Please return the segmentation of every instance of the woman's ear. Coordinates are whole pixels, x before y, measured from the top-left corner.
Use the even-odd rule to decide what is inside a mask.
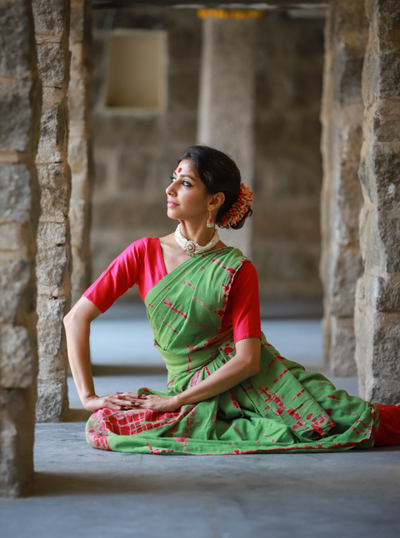
[[[208,210],[213,211],[220,208],[224,202],[225,200],[225,195],[223,192],[219,192],[213,196],[208,205]]]

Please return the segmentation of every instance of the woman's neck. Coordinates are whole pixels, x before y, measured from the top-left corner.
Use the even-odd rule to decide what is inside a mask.
[[[180,221],[181,226],[180,230],[183,236],[189,241],[193,241],[201,246],[205,246],[210,242],[213,237],[215,233],[215,228],[208,228],[204,226],[204,222],[200,225],[192,223],[188,221]]]

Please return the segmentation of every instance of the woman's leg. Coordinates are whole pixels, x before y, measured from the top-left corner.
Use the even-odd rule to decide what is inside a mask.
[[[375,446],[392,445],[400,445],[400,405],[384,405],[378,404],[378,408],[380,417],[380,425],[375,442]]]

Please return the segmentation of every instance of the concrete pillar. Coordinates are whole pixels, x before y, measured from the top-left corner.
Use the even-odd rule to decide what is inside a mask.
[[[38,232],[37,274],[38,294],[38,337],[39,355],[38,396],[36,411],[38,421],[55,421],[60,420],[68,407],[67,382],[67,357],[65,337],[62,320],[70,306],[70,274],[71,270],[69,221],[68,217],[71,185],[69,166],[67,160],[68,138],[68,115],[67,96],[70,63],[69,36],[70,4],[68,0],[32,0],[38,55],[38,67],[43,86],[43,96],[40,138],[36,162],[38,170],[39,181],[42,189],[41,202],[41,213]]]
[[[0,496],[17,496],[29,490],[33,477],[33,455],[34,411],[36,396],[37,355],[36,332],[36,286],[35,267],[36,237],[40,206],[40,193],[35,164],[41,108],[41,91],[37,68],[31,0],[1,0],[0,5]]]
[[[76,303],[90,284],[91,277],[90,272],[90,246],[89,241],[91,206],[90,201],[92,189],[93,169],[91,129],[91,91],[92,69],[91,40],[91,12],[89,4],[84,0],[71,0],[71,23],[69,43],[72,55],[68,96],[69,120],[69,133],[68,160],[70,165],[72,185],[69,215],[71,232],[72,266],[71,280],[72,284],[72,306]]]
[[[329,361],[330,374],[340,376],[356,375],[354,320],[354,308],[356,283],[362,272],[362,265],[359,242],[358,222],[362,203],[361,187],[358,177],[362,139],[363,105],[361,93],[361,76],[363,60],[368,37],[368,25],[364,3],[357,0],[333,0],[328,8],[325,31],[325,61],[321,121],[323,129],[321,147],[323,159],[323,181],[321,205],[322,250],[320,272],[324,290],[324,319],[323,324],[325,360]]]
[[[356,342],[356,358],[359,375],[360,394],[365,398],[380,403],[395,403],[400,401],[400,175],[400,41],[399,37],[400,5],[398,0],[367,0],[366,4],[369,23],[369,37],[363,69],[362,90],[365,109],[363,126],[364,134],[359,172],[364,200],[360,221],[360,242],[365,271],[357,283],[355,320]]]
[[[254,83],[255,79],[254,64],[254,35],[256,22],[254,18],[240,18],[239,13],[216,10],[200,10],[199,14],[204,17],[200,83],[198,131],[198,141],[225,152],[235,160],[242,174],[242,181],[252,188],[253,183],[254,153]],[[252,227],[250,218],[241,230],[222,230],[220,234],[223,241],[230,245],[240,248],[246,256],[251,256],[251,247]]]

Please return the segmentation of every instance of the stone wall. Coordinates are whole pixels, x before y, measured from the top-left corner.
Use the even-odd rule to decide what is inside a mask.
[[[328,11],[325,32],[325,51],[324,84],[321,118],[323,133],[321,147],[324,165],[324,174],[321,203],[322,252],[321,263],[321,278],[324,286],[325,308],[323,329],[325,358],[329,362],[331,375],[356,375],[354,320],[355,283],[363,271],[359,243],[359,215],[362,203],[361,185],[358,176],[362,138],[363,106],[361,91],[361,74],[365,49],[368,37],[368,25],[364,4],[356,0],[333,0]]]
[[[70,62],[69,39],[70,5],[69,0],[32,0],[38,56],[38,68],[43,87],[43,97],[39,144],[36,162],[41,190],[41,213],[38,232],[37,274],[38,296],[37,306],[38,318],[39,366],[38,382],[37,421],[53,421],[60,420],[68,407],[68,400],[66,380],[67,372],[67,357],[65,337],[62,320],[69,308],[70,300],[70,278],[71,266],[69,221],[68,217],[71,183],[69,166],[67,160],[68,138],[68,114],[67,95]]]
[[[196,16],[195,10],[153,10],[100,10],[94,12],[95,75],[94,80],[95,101],[93,122],[96,173],[93,202],[93,227],[91,244],[93,253],[93,278],[97,277],[130,242],[146,235],[157,236],[171,233],[176,225],[166,217],[164,192],[177,158],[186,147],[196,142],[202,21]],[[253,259],[259,273],[261,294],[264,299],[321,298],[322,292],[318,274],[320,250],[319,203],[322,173],[319,147],[321,130],[319,120],[323,59],[323,19],[291,19],[283,13],[266,13],[264,18],[254,21],[255,27],[255,186]],[[168,102],[164,113],[151,115],[118,113],[103,108],[106,46],[111,29],[163,29],[168,32]]]
[[[1,0],[0,5],[0,271],[0,495],[16,496],[26,492],[31,486],[33,475],[34,411],[36,396],[37,355],[36,330],[36,285],[35,270],[36,236],[40,207],[39,203],[40,193],[35,164],[41,107],[41,91],[36,62],[36,52],[31,4],[29,0]]]
[[[319,117],[321,104],[323,57],[323,19],[291,19],[283,13],[267,13],[264,18],[257,22],[256,68],[255,155],[255,197],[253,223],[253,258],[260,277],[260,292],[263,299],[319,299],[322,295],[318,271],[320,252],[319,202],[322,177],[321,158],[319,149],[321,132]]]
[[[71,307],[75,304],[85,290],[90,284],[90,247],[89,240],[91,221],[91,200],[93,173],[92,144],[91,137],[91,82],[92,70],[91,29],[91,10],[88,3],[84,0],[72,0],[71,6],[70,50],[72,54],[71,59],[70,79],[68,93],[69,123],[69,134],[68,161],[70,165],[72,185],[69,216],[71,232],[71,245],[73,262],[71,279],[72,285]]]
[[[356,359],[359,376],[360,396],[381,403],[396,403],[400,401],[400,228],[400,178],[399,174],[400,160],[400,44],[399,36],[400,20],[400,5],[397,0],[366,0],[369,23],[369,37],[363,69],[362,92],[365,110],[363,127],[364,133],[359,174],[361,179],[364,202],[360,220],[360,242],[365,271],[357,284],[355,318],[356,346]]]

